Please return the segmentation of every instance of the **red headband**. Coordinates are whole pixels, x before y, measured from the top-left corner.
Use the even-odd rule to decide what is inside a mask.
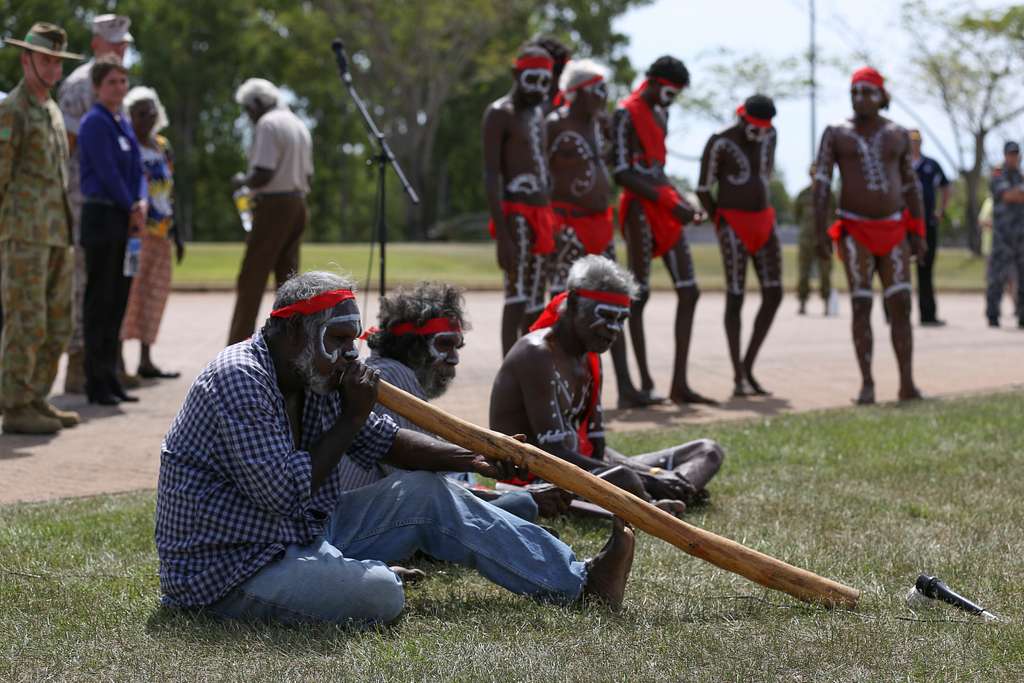
[[[456,322],[448,318],[442,317],[429,319],[421,326],[417,327],[414,323],[408,322],[392,326],[388,331],[391,334],[398,336],[413,334],[421,336],[428,336],[444,332],[456,332],[461,333],[461,326]]]
[[[860,82],[865,82],[884,90],[884,79],[878,71],[870,67],[864,67],[854,72],[851,81],[851,85]]]
[[[742,105],[736,109],[736,113],[749,124],[761,128],[771,128],[772,124],[770,119],[766,119],[755,117],[747,113],[745,105]]]
[[[538,56],[527,56],[518,58],[515,62],[515,69],[518,71],[529,69],[544,69],[549,71],[553,70],[554,63],[552,59],[548,57]]]
[[[308,315],[332,308],[343,301],[356,299],[354,291],[345,289],[338,289],[325,292],[305,300],[271,311],[271,317],[288,318],[297,314]]]
[[[629,308],[631,301],[629,294],[606,292],[607,291],[579,289],[572,290],[579,296],[603,303]]]
[[[573,92],[580,89],[602,82],[605,78],[601,75],[595,75],[589,79],[570,87],[566,88],[565,92]]]
[[[684,84],[679,83],[660,77],[651,77],[649,76],[645,82],[653,81],[661,85],[681,89],[685,88]]]

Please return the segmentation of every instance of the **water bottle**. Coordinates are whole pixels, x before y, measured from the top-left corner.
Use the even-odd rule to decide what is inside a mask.
[[[839,315],[839,296],[836,289],[832,289],[827,304],[826,315],[829,317],[835,317]]]
[[[243,228],[245,232],[251,232],[252,226],[251,193],[247,186],[243,186],[234,192],[233,197]]]
[[[126,277],[134,277],[138,271],[141,246],[141,239],[136,236],[130,236],[127,241],[123,265],[123,275]]]

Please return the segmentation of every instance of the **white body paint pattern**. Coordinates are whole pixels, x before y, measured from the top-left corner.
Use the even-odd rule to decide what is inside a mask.
[[[849,124],[833,127],[836,133],[846,136],[853,140],[857,146],[864,176],[867,191],[889,192],[889,182],[884,170],[884,166],[882,158],[882,145],[885,135],[891,128],[893,124],[886,123],[868,139],[864,138]]]
[[[626,170],[633,170],[649,177],[660,177],[662,173],[661,167],[656,164],[647,165],[643,161],[642,155],[638,154],[631,159],[628,153],[627,136],[627,127],[630,123],[630,117],[627,111],[622,110],[616,114],[617,119],[614,132],[615,138],[614,148],[615,152],[613,174]]]
[[[594,308],[595,321],[589,326],[593,328],[604,326],[613,331],[620,332],[624,329],[624,324],[628,317],[630,312],[629,308],[605,303],[597,303]]]
[[[590,145],[584,136],[574,131],[562,131],[551,144],[552,154],[564,143],[575,148],[576,155],[587,162],[586,173],[583,178],[574,178],[570,185],[570,192],[573,196],[580,197],[584,196],[592,190],[596,182],[596,174],[594,164],[595,155]]]
[[[572,394],[569,383],[561,377],[556,368],[551,383],[551,397],[549,403],[552,419],[557,420],[559,426],[536,435],[538,444],[560,443],[573,450],[578,450],[578,435],[570,420],[566,420],[566,415],[573,416],[583,414],[589,395],[589,385],[584,388],[577,403],[573,405]]]
[[[751,167],[749,161],[744,153],[734,141],[725,137],[719,137],[712,145],[709,155],[710,159],[705,177],[699,190],[706,191],[710,188],[717,177],[719,162],[719,154],[723,151],[732,156],[739,166],[739,171],[735,174],[726,176],[726,180],[733,185],[743,185],[750,181],[751,173]]]

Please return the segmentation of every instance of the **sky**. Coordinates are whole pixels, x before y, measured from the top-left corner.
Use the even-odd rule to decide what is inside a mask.
[[[770,59],[807,55],[810,29],[809,0],[657,0],[653,4],[631,10],[617,20],[613,28],[631,38],[626,53],[639,73],[663,53],[675,56],[687,63],[693,84],[701,78],[699,56],[724,46],[740,53],[759,53]],[[955,156],[953,136],[944,113],[908,88],[912,74],[908,62],[915,46],[900,24],[900,2],[893,0],[816,0],[817,42],[819,57],[841,57],[867,40],[876,66],[887,79],[887,88],[924,118],[937,141],[925,134],[923,153],[939,160],[948,176],[953,170],[934,144],[940,142]],[[775,123],[778,134],[776,164],[792,194],[808,183],[807,169],[812,160],[809,95],[778,102]],[[849,116],[849,74],[818,66],[817,140],[826,124]],[[707,138],[721,125],[674,112],[670,117],[668,145],[671,154],[699,157]],[[671,156],[667,165],[669,173],[696,181],[700,164]],[[1010,134],[1019,134],[1024,128],[1018,125],[991,135],[987,145],[990,160],[1000,158],[1003,138]],[[893,103],[886,115],[907,127],[917,127],[902,107]],[[928,0],[928,7],[966,7],[970,3]],[[1005,2],[979,1],[972,4],[983,9],[1004,6]]]

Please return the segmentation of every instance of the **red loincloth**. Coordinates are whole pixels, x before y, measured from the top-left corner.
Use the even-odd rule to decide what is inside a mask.
[[[674,188],[668,185],[664,185],[659,188],[658,202],[653,202],[637,195],[627,189],[623,189],[620,199],[619,210],[620,229],[625,234],[625,221],[632,202],[639,201],[643,209],[652,233],[653,241],[653,257],[660,257],[674,246],[680,238],[682,231],[682,223],[672,212],[675,206],[683,202]]]
[[[861,220],[846,218],[839,218],[829,227],[828,234],[836,244],[840,259],[844,258],[843,253],[838,244],[844,231],[853,236],[856,241],[867,248],[876,256],[885,256],[904,240],[908,232],[925,237],[925,227],[923,219],[912,217],[908,209],[904,209],[900,219]]]
[[[505,216],[516,214],[522,215],[533,231],[534,241],[532,252],[536,254],[548,254],[555,250],[554,233],[557,226],[557,220],[550,205],[537,206],[516,202],[502,201],[502,209]],[[489,231],[492,238],[496,238],[496,229],[493,219],[489,223]]]
[[[613,210],[610,206],[604,211],[587,213],[588,210],[568,202],[553,201],[552,206],[561,224],[572,227],[588,254],[603,254],[613,239]]]
[[[752,255],[761,249],[769,239],[776,220],[776,211],[770,206],[759,211],[750,211],[726,208],[718,208],[715,215],[716,224],[720,225],[723,218],[735,232],[746,248],[748,253]]]

